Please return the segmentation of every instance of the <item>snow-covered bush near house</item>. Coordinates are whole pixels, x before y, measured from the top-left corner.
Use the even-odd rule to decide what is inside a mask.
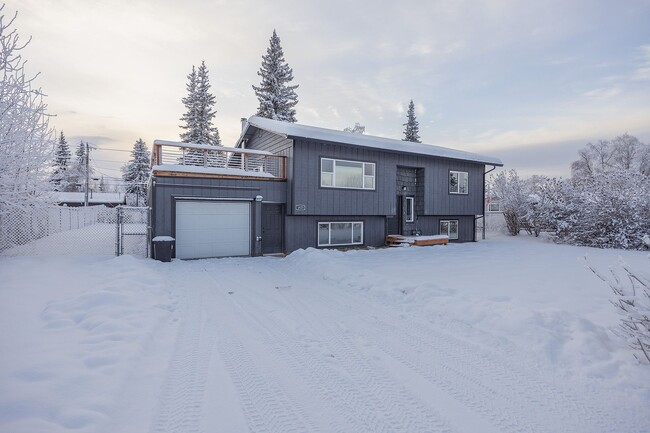
[[[519,178],[515,170],[499,173],[492,181],[491,190],[499,197],[510,235],[517,235],[523,228],[537,236],[541,230],[551,231],[557,241],[576,245],[606,248],[639,249],[643,248],[643,236],[650,232],[650,177],[628,170],[617,170],[611,169],[588,176],[567,180],[537,176],[524,180]]]
[[[533,432],[646,433],[650,424],[650,369],[633,358],[631,349],[613,333],[621,319],[611,306],[612,290],[585,267],[579,259],[588,253],[590,265],[602,272],[620,255],[633,268],[647,267],[647,253],[559,245],[525,235],[493,238],[486,242],[364,251],[300,250],[283,259],[271,257],[162,262],[125,256],[118,258],[78,257],[0,258],[0,330],[0,430],[14,433],[107,432],[267,431],[408,432],[430,431],[504,433]]]
[[[634,173],[628,170],[617,170],[599,174],[574,181],[572,187],[566,189],[568,194],[563,211],[567,216],[562,222],[564,230],[558,232],[558,240],[572,244],[605,248],[639,249],[643,248],[643,236],[650,232],[650,177]]]

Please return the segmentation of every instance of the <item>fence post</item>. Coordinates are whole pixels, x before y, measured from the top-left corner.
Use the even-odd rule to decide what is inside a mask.
[[[118,205],[115,209],[116,209],[116,251],[116,256],[120,256],[121,246],[121,213],[121,209]]]

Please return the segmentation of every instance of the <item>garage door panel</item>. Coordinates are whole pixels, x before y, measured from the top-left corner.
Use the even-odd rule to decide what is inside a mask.
[[[199,258],[250,255],[250,204],[246,202],[203,202],[179,201],[176,205],[176,257],[181,258]]]

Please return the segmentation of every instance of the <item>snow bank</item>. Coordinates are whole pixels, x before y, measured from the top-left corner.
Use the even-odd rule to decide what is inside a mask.
[[[169,320],[178,302],[155,270],[157,262],[122,256],[111,259],[72,257],[35,258],[31,257],[4,259],[0,262],[0,274],[4,275],[0,294],[0,328],[7,330],[0,341],[0,381],[2,388],[0,395],[0,430],[10,432],[56,432],[69,431],[92,432],[110,423],[117,404],[127,396],[121,395],[126,384],[160,372],[160,355],[164,361],[165,348],[156,348],[157,342],[151,340],[151,334]],[[152,359],[148,353],[155,348],[156,359]],[[139,403],[139,410],[153,410]]]
[[[611,290],[583,266],[583,257],[602,270],[615,263],[619,255],[633,267],[648,267],[647,253],[583,248],[555,244],[523,235],[518,237],[497,237],[484,242],[432,247],[342,251],[302,249],[282,259],[269,257],[178,261],[166,264],[129,257],[34,257],[0,258],[0,330],[0,431],[20,433],[173,431],[249,431],[276,421],[280,426],[307,425],[301,431],[360,431],[374,431],[358,413],[401,432],[393,426],[426,425],[436,412],[442,412],[442,425],[475,426],[448,431],[599,431],[590,428],[605,419],[608,431],[642,432],[649,425],[650,369],[637,363],[628,347],[611,332],[620,319],[611,303]],[[421,401],[431,402],[432,411],[416,409]],[[551,420],[555,403],[564,413]]]

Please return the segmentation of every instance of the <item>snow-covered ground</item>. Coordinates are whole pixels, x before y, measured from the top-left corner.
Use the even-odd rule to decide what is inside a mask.
[[[13,432],[346,432],[650,432],[650,367],[638,364],[630,350],[611,332],[620,319],[610,301],[612,294],[579,260],[587,254],[589,262],[601,269],[616,264],[619,256],[638,269],[649,269],[648,253],[559,246],[526,236],[498,237],[479,243],[344,252],[316,250],[299,251],[285,257],[207,260],[164,263],[130,257],[0,257],[0,432]]]

